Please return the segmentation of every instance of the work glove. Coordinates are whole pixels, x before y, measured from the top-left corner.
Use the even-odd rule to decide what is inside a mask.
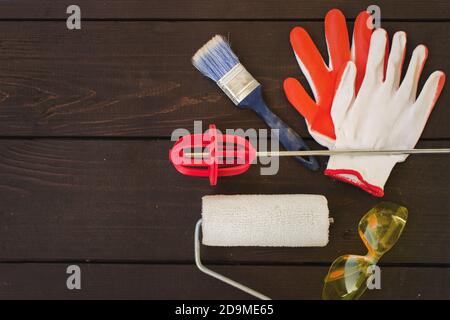
[[[445,80],[445,74],[441,71],[434,72],[427,80],[420,94],[416,100],[419,79],[428,54],[427,48],[423,45],[419,45],[413,52],[407,72],[401,84],[400,83],[406,47],[406,33],[398,32],[394,35],[386,72],[384,72],[384,63],[388,37],[386,31],[378,28],[372,35],[365,76],[357,96],[355,85],[357,77],[357,68],[353,62],[348,63],[343,74],[332,105],[331,114],[336,134],[335,148],[340,150],[353,149],[368,149],[372,150],[395,149],[413,149],[418,141],[434,106],[442,90]],[[406,160],[407,155],[371,156],[331,156],[329,160],[325,174],[332,177],[355,185],[376,196],[380,197],[384,196],[384,186],[395,164]]]
[[[323,58],[307,32],[302,27],[295,27],[290,34],[290,40],[296,58],[302,71],[305,76],[314,95],[314,101],[309,95],[299,81],[293,78],[289,78],[284,81],[284,91],[289,101],[300,114],[305,118],[308,129],[311,135],[317,142],[326,147],[332,149],[336,140],[334,127],[330,113],[332,104],[341,75],[348,61],[354,61],[357,70],[356,81],[356,92],[357,92],[364,76],[371,35],[373,31],[370,24],[371,15],[366,10],[359,14],[355,22],[352,49],[350,46],[348,32],[344,15],[336,8],[327,13],[325,20],[325,33],[329,56],[329,65],[325,65]]]

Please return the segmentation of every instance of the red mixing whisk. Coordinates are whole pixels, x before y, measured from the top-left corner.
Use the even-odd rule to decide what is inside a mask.
[[[184,136],[177,141],[174,146],[169,152],[170,160],[178,171],[184,175],[204,177],[209,177],[210,185],[216,185],[219,176],[229,176],[238,175],[247,171],[254,160],[259,156],[271,157],[272,156],[291,156],[295,157],[302,156],[359,155],[393,155],[416,154],[450,154],[450,148],[434,149],[385,150],[319,150],[297,151],[259,151],[258,153],[251,143],[244,138],[236,135],[223,135],[217,130],[215,125],[211,124],[208,131],[203,134],[194,134]]]
[[[251,164],[257,155],[256,151],[249,141],[242,137],[234,135],[224,135],[218,132],[213,123],[205,134],[196,134],[184,136],[177,141],[174,146],[169,152],[170,160],[178,171],[184,175],[204,177],[209,177],[210,185],[216,185],[219,176],[229,176],[238,175],[248,170]],[[200,155],[193,153],[186,153],[186,150],[195,150],[201,149]]]

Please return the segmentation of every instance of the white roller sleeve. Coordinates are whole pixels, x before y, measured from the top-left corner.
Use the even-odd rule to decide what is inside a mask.
[[[202,222],[203,244],[209,246],[233,247],[238,246],[291,247],[322,247],[327,245],[329,229],[329,212],[326,197],[318,195],[217,195],[202,197]]]

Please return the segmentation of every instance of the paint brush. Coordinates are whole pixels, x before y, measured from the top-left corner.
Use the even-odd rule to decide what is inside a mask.
[[[307,151],[309,148],[300,136],[271,111],[263,99],[261,85],[246,69],[239,60],[224,37],[220,35],[216,35],[201,48],[196,52],[192,59],[193,65],[204,75],[213,80],[232,101],[237,107],[250,109],[257,113],[266,123],[271,129],[275,129],[276,137],[287,151]],[[318,170],[319,165],[316,159],[310,156],[306,157],[299,156],[294,158],[307,168],[311,170]]]

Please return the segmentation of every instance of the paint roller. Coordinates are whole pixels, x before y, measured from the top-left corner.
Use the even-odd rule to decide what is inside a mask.
[[[195,259],[197,267],[203,272],[260,299],[266,300],[270,298],[246,286],[209,269],[202,264],[200,252],[200,228],[202,235],[202,244],[207,246],[230,247],[323,247],[327,245],[329,238],[329,226],[333,221],[329,217],[327,199],[320,195],[309,195],[293,194],[291,195],[222,195],[206,196],[202,198],[202,219],[198,221],[195,231]]]

